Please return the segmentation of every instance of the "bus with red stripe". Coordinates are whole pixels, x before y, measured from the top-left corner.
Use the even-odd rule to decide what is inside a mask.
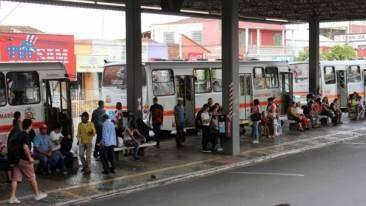
[[[21,113],[22,119],[29,118],[33,120],[33,127],[36,129],[45,123],[52,129],[52,123],[57,122],[63,124],[64,129],[67,129],[69,134],[72,135],[72,124],[70,90],[70,82],[64,65],[60,63],[0,63],[0,140],[6,142],[9,133],[12,127],[12,121],[14,112],[18,111]]]
[[[149,117],[149,108],[152,104],[152,100],[154,96],[158,97],[159,103],[163,105],[164,109],[164,121],[162,129],[169,131],[174,130],[174,116],[173,109],[178,98],[183,98],[186,115],[186,127],[191,128],[195,128],[195,115],[206,102],[211,98],[220,104],[227,103],[227,100],[222,101],[222,65],[220,61],[156,61],[143,63],[143,74],[141,78],[143,89],[143,106],[145,119]],[[250,111],[250,105],[254,99],[259,99],[264,111],[269,97],[275,97],[278,104],[281,104],[283,95],[292,95],[292,74],[289,69],[288,63],[280,61],[246,61],[240,62],[239,73],[239,84],[234,85],[239,90],[240,114],[241,124],[248,122]],[[104,101],[109,115],[113,118],[116,103],[121,101],[124,109],[127,109],[126,93],[127,73],[125,64],[107,64],[104,69],[102,95]]]

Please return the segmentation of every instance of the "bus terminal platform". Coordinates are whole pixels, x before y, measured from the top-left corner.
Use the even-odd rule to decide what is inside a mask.
[[[133,192],[199,177],[210,175],[243,166],[247,166],[297,153],[305,152],[309,150],[318,149],[341,142],[354,140],[360,138],[366,138],[366,123],[363,119],[359,121],[345,121],[345,123],[338,126],[330,126],[313,129],[303,132],[285,130],[281,137],[276,137],[275,141],[263,140],[260,144],[256,145],[251,144],[249,140],[249,133],[241,138],[241,152],[239,156],[234,156],[210,153],[201,153],[201,136],[188,136],[184,148],[177,150],[174,139],[167,139],[161,142],[161,148],[157,149],[155,147],[149,148],[145,151],[145,155],[140,161],[135,161],[131,156],[127,156],[117,161],[116,166],[116,174],[110,175],[103,175],[100,162],[93,160],[90,176],[84,176],[80,171],[73,174],[50,176],[37,176],[41,190],[48,193],[49,197],[43,201],[37,202],[33,201],[31,190],[28,184],[24,181],[18,191],[18,197],[26,205],[76,205],[97,199],[110,196],[127,194]],[[2,182],[0,184],[0,205],[6,204],[9,196],[9,185],[2,180],[5,178],[0,178]]]

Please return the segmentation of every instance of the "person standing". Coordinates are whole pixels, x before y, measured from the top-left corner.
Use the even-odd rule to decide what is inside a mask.
[[[161,127],[163,123],[164,110],[162,105],[158,104],[158,99],[159,98],[155,97],[153,99],[153,104],[150,108],[150,116],[152,121],[153,131],[155,135],[154,137],[157,144],[156,145],[157,148],[160,148],[160,133]]]
[[[116,124],[120,121],[122,121],[123,113],[122,107],[122,103],[121,102],[117,102],[116,105],[115,115],[114,120]]]
[[[203,112],[201,113],[202,125],[202,152],[206,153],[211,152],[213,151],[215,146],[214,141],[212,141],[212,138],[210,128],[211,117],[209,113],[209,109],[210,109],[208,104],[205,104],[203,107]],[[207,147],[210,142],[212,143],[212,150],[209,150]]]
[[[91,122],[89,122],[89,115],[87,112],[83,112],[81,116],[82,122],[79,123],[77,133],[77,138],[79,142],[79,157],[82,163],[82,170],[86,175],[91,173],[90,172],[91,160],[92,144],[93,138],[96,134],[96,130],[94,124]]]
[[[101,151],[101,159],[103,166],[103,174],[115,173],[115,165],[114,148],[116,145],[116,134],[115,127],[114,123],[110,120],[108,115],[106,113],[103,117],[103,128],[102,139],[100,143]]]
[[[101,101],[101,99],[98,103],[98,108],[93,111],[91,121],[93,122],[96,129],[96,133],[97,137],[96,138],[96,142],[94,150],[94,155],[93,153],[94,158],[96,158],[100,157],[100,142],[102,138],[103,128],[103,117],[106,113],[105,109],[104,108],[104,101]]]
[[[23,174],[30,183],[33,190],[35,200],[38,201],[43,199],[47,197],[47,194],[39,191],[38,185],[34,169],[34,160],[31,153],[31,144],[29,134],[32,128],[32,120],[28,119],[24,119],[22,125],[23,131],[16,137],[11,139],[10,142],[11,147],[9,151],[8,156],[13,173],[11,181],[11,191],[10,195],[9,204],[18,204],[22,203],[16,198],[17,183],[22,181]]]
[[[260,103],[258,99],[255,99],[251,108],[251,113],[250,118],[252,122],[252,140],[253,144],[259,144],[259,140],[260,134],[259,124],[261,120],[261,118]]]
[[[176,146],[178,149],[183,147],[183,144],[182,144],[185,140],[184,134],[185,120],[185,112],[183,104],[183,100],[182,98],[178,98],[177,100],[177,104],[174,108],[175,121],[176,131]]]
[[[267,112],[268,118],[269,138],[273,140],[274,140],[275,132],[275,121],[277,117],[277,110],[278,112],[277,106],[274,101],[274,99],[275,98],[272,97],[268,98]]]

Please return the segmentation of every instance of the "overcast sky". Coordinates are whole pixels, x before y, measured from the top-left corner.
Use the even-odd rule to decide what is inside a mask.
[[[12,2],[8,2],[0,1],[0,25],[22,25],[31,26],[41,30],[47,33],[62,34],[74,34],[76,38],[99,38],[108,39],[125,38],[125,21],[124,12],[101,10],[53,6]],[[142,14],[142,30],[144,31],[148,30],[150,25],[178,20],[184,17],[172,16],[165,16],[153,14]]]

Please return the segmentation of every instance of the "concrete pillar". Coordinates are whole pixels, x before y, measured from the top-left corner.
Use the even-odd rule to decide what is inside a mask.
[[[239,49],[238,26],[239,26],[238,15],[238,10],[239,6],[237,0],[222,0],[222,47],[223,87],[222,98],[224,115],[227,115],[227,140],[224,145],[224,152],[233,155],[238,155],[240,151],[239,116],[240,112],[239,107]]]
[[[246,28],[245,31],[245,49],[246,57],[249,51],[249,28]]]
[[[137,119],[142,117],[142,83],[141,79],[142,73],[142,59],[141,54],[142,50],[141,35],[141,0],[127,0],[126,3],[126,49],[127,83],[127,103],[128,111],[133,113]]]
[[[318,94],[319,90],[320,76],[320,71],[319,64],[320,59],[319,42],[319,20],[316,18],[311,18],[309,22],[309,92],[316,94]]]
[[[261,43],[262,40],[261,39],[261,30],[259,29],[257,29],[257,55],[261,54],[260,53]]]

